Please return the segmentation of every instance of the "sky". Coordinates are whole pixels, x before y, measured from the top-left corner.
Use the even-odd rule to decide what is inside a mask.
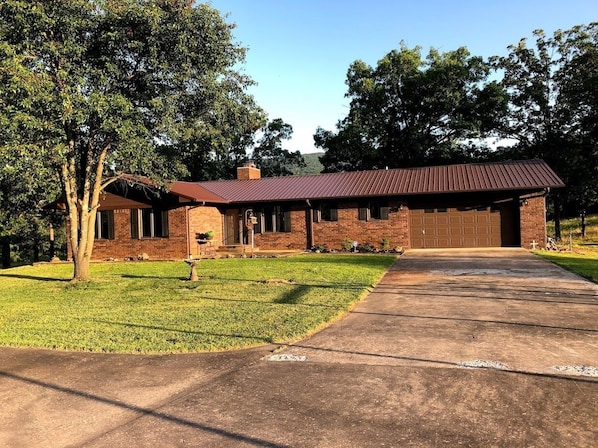
[[[258,83],[249,91],[271,119],[280,118],[293,127],[293,138],[283,144],[285,149],[307,153],[322,151],[314,146],[313,136],[318,126],[334,132],[337,122],[348,114],[350,100],[345,98],[347,69],[354,60],[361,60],[373,67],[391,50],[399,48],[401,40],[410,48],[421,46],[424,56],[432,46],[444,53],[465,45],[474,56],[508,55],[507,47],[525,37],[531,38],[533,30],[541,28],[550,36],[557,29],[568,29],[576,25],[598,21],[598,0],[410,0],[210,0],[209,4],[237,26],[233,31],[234,40],[248,49],[245,63],[240,69]]]

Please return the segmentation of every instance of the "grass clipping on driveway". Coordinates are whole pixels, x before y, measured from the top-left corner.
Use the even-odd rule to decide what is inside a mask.
[[[69,283],[73,268],[69,264],[28,266],[0,271],[0,345],[100,352],[153,353],[173,353],[230,350],[268,343],[289,342],[306,336],[322,328],[343,314],[365,295],[370,286],[378,281],[395,257],[379,255],[302,255],[288,258],[203,260],[198,265],[199,282],[185,281],[189,273],[189,267],[182,262],[97,263],[92,265],[92,283]]]

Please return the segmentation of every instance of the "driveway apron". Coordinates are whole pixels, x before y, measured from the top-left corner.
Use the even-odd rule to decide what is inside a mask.
[[[315,362],[333,362],[413,366],[460,367],[487,367],[522,372],[553,374],[561,372],[584,373],[572,366],[598,366],[598,286],[583,279],[521,249],[453,249],[449,250],[413,250],[397,260],[369,296],[344,319],[313,337],[294,345],[287,350]]]
[[[159,356],[111,355],[0,348],[0,447],[264,447],[551,447],[594,447],[598,439],[598,287],[521,249],[410,251],[398,259],[368,296],[343,318],[312,337],[287,346],[266,346],[238,352]]]

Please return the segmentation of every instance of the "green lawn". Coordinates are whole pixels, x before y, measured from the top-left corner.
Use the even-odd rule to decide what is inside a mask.
[[[365,295],[372,284],[377,282],[395,257],[380,255],[326,255],[320,254],[278,258],[204,260],[197,266],[201,281],[193,282],[185,281],[190,269],[182,262],[160,262],[100,263],[91,265],[94,281],[87,283],[69,283],[73,268],[69,264],[26,266],[0,271],[0,345],[89,351],[159,353],[214,351],[293,341],[315,332],[343,314]]]
[[[535,253],[567,269],[593,281],[598,284],[598,215],[590,215],[586,217],[586,228],[585,237],[582,239],[581,230],[581,220],[577,217],[565,219],[561,220],[561,225],[562,241],[558,242],[561,252],[545,251],[542,250]],[[547,228],[548,235],[554,237],[554,223],[549,222]]]
[[[567,252],[553,252],[539,251],[537,254],[550,261],[563,267],[568,270],[588,279],[598,284],[598,253],[595,252],[582,254]]]

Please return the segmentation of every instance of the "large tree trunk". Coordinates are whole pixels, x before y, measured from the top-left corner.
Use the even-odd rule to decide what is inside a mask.
[[[561,219],[561,203],[560,196],[558,193],[553,196],[554,212],[555,234],[555,240],[560,241],[561,239],[561,227],[560,223]]]
[[[78,255],[73,257],[74,268],[73,281],[87,281],[91,279],[90,268],[90,257],[83,255]]]
[[[74,272],[73,281],[87,281],[91,279],[90,272],[90,263],[92,256],[95,235],[96,213],[99,207],[100,192],[106,185],[102,185],[103,167],[109,143],[104,148],[99,154],[97,162],[93,162],[91,147],[87,154],[87,161],[82,172],[85,176],[78,180],[76,168],[77,161],[74,156],[67,158],[61,168],[61,172],[67,207],[71,227],[69,234],[73,256]],[[70,140],[69,147],[74,148],[74,142]],[[81,184],[82,188],[77,187]]]
[[[93,247],[95,235],[96,207],[94,207],[90,210],[86,207],[82,207],[78,210],[75,210],[75,213],[71,213],[71,226],[73,221],[72,215],[74,215],[77,228],[71,229],[70,237],[73,250],[73,260],[74,268],[73,281],[88,281],[91,279],[90,270],[90,263],[92,256]]]

